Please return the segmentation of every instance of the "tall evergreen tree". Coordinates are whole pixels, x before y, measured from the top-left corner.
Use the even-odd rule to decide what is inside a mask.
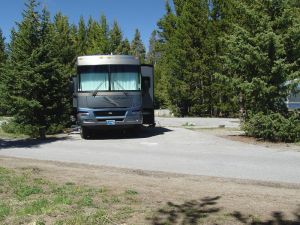
[[[158,41],[155,46],[157,53],[160,57],[159,60],[155,66],[155,93],[154,91],[156,102],[156,107],[168,107],[172,108],[173,104],[170,100],[167,90],[169,86],[168,80],[168,76],[171,72],[168,64],[170,60],[169,59],[168,50],[171,45],[170,41],[175,32],[176,28],[176,22],[177,18],[170,5],[169,1],[166,1],[165,10],[166,8],[166,13],[163,18],[159,20],[157,24],[158,28],[157,33],[158,37]]]
[[[84,18],[81,16],[79,21],[77,35],[76,41],[77,55],[85,55],[87,51],[87,33]]]
[[[110,52],[114,54],[121,54],[123,46],[122,45],[122,41],[123,37],[122,32],[117,22],[118,21],[114,21],[113,26],[110,32],[109,38],[110,46]]]
[[[6,50],[5,45],[5,39],[3,36],[1,28],[0,30],[0,99],[2,95],[1,91],[2,92],[4,92],[6,91],[5,87],[4,78],[4,68],[7,58]],[[4,101],[1,101],[0,104],[0,115],[3,115],[7,113],[7,108],[5,105]]]
[[[145,62],[145,56],[146,52],[145,47],[141,39],[141,35],[138,29],[136,29],[135,33],[134,38],[131,43],[131,54],[137,57],[141,60],[142,63]]]
[[[157,49],[158,40],[157,37],[157,32],[155,29],[151,34],[151,36],[149,42],[149,49],[147,53],[147,63],[154,65],[158,60],[159,57],[159,53]]]
[[[169,35],[162,36],[167,40],[166,49],[163,48],[163,55],[166,65],[164,71],[164,75],[167,82],[167,93],[169,101],[174,108],[175,112],[183,116],[188,114],[193,115],[209,114],[209,106],[209,86],[211,81],[209,75],[209,69],[208,64],[210,60],[211,46],[208,38],[208,27],[209,19],[207,1],[203,0],[193,0],[191,1],[176,1],[181,4],[175,7],[180,8],[180,13],[174,21],[172,12],[168,12],[168,19],[172,23],[159,23],[168,28],[165,33]]]
[[[158,34],[160,39],[159,41],[164,44],[168,43],[175,31],[176,27],[176,20],[177,18],[170,5],[169,1],[166,1],[166,6],[165,4],[166,12],[166,13],[163,18],[159,20],[157,24],[159,29],[158,30]]]
[[[106,16],[103,13],[100,18],[100,24],[99,24],[102,37],[101,41],[102,43],[103,54],[110,54],[110,50],[109,35],[109,27]]]
[[[14,117],[16,126],[23,132],[37,137],[44,138],[46,133],[51,133],[62,129],[68,120],[68,106],[67,102],[69,97],[65,93],[67,89],[65,75],[62,68],[61,55],[57,55],[57,38],[55,28],[59,26],[51,24],[49,13],[45,8],[41,14],[37,10],[37,2],[34,0],[28,0],[23,16],[23,20],[17,24],[17,30],[12,32],[12,41],[10,46],[11,56],[5,71],[6,97],[10,110]]]
[[[125,55],[129,55],[131,51],[130,47],[130,43],[128,39],[126,37],[122,42],[122,46],[120,54]]]
[[[99,37],[100,29],[99,25],[96,21],[95,22],[91,16],[88,21],[87,32],[87,54],[99,54],[101,53],[99,47],[99,43],[98,43],[100,38]]]
[[[87,54],[107,54],[109,53],[108,42],[106,34],[106,30],[101,29],[104,28],[98,24],[100,23],[98,23],[90,17],[88,22],[87,35]]]
[[[239,97],[241,110],[249,110],[255,113],[260,112],[268,113],[272,112],[285,112],[286,108],[284,101],[288,91],[285,83],[289,76],[289,65],[286,61],[286,55],[283,38],[278,31],[278,21],[282,19],[284,9],[285,5],[284,1],[266,1],[262,3],[258,0],[249,2],[250,1],[240,1],[238,10],[241,16],[236,24],[232,34],[228,34],[226,44],[228,48],[226,52],[224,69],[227,71],[227,75],[231,77],[235,87],[236,93]]]
[[[236,13],[235,8],[236,0],[229,0],[225,1],[221,0],[210,0],[208,3],[209,12],[208,31],[208,40],[210,52],[208,53],[209,58],[207,62],[208,70],[209,82],[208,87],[209,85],[208,93],[209,91],[208,100],[208,110],[211,116],[233,116],[237,114],[238,110],[237,97],[233,89],[233,86],[227,76],[222,75],[221,71],[224,65],[222,61],[222,56],[225,52],[226,45],[223,42],[223,37],[228,34],[232,33],[232,24],[238,16]]]
[[[68,124],[71,107],[70,104],[70,99],[68,87],[70,74],[72,74],[75,54],[75,47],[72,42],[72,37],[70,37],[70,30],[67,17],[58,14],[56,15],[54,24],[51,24],[49,12],[44,8],[42,15],[41,24],[41,44],[37,51],[39,56],[36,63],[36,70],[38,74],[40,74],[42,80],[41,89],[44,93],[43,97],[40,96],[38,100],[43,107],[39,115],[40,119],[39,124],[43,126],[45,132],[50,133],[56,132],[61,130]]]
[[[54,40],[56,44],[56,54],[58,58],[61,63],[68,66],[73,69],[75,61],[76,55],[76,39],[75,34],[76,33],[72,32],[72,28],[69,23],[68,18],[60,13],[60,12],[55,15],[54,20],[54,24],[55,38]]]
[[[0,30],[0,66],[6,62],[7,56],[5,44],[5,39],[3,35],[1,28]]]
[[[26,107],[26,103],[28,105],[31,103],[25,102],[16,97],[22,95],[22,90],[26,90],[24,93],[29,98],[30,96],[26,94],[28,93],[25,86],[24,88],[24,84],[32,82],[34,78],[29,75],[35,73],[31,70],[34,66],[30,60],[31,56],[40,44],[39,40],[40,26],[40,16],[36,10],[37,4],[36,0],[28,0],[25,5],[26,9],[22,12],[23,19],[21,23],[17,23],[17,30],[13,29],[11,33],[11,41],[9,45],[9,49],[10,55],[9,60],[4,68],[4,72],[1,77],[1,82],[2,84],[0,93],[2,101],[1,104],[1,108],[4,109],[7,114],[11,115],[17,113],[22,106]],[[29,92],[33,89],[30,87]]]

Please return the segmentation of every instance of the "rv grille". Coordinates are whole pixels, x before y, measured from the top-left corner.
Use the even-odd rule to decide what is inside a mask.
[[[94,116],[99,117],[106,117],[121,116],[125,116],[126,112],[127,111],[95,111],[94,114]]]

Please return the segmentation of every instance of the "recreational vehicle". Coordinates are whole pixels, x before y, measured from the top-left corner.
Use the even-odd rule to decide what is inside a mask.
[[[78,123],[81,128],[81,136],[86,139],[90,137],[96,129],[102,129],[117,128],[121,129],[132,128],[138,128],[144,124],[155,125],[154,118],[154,84],[153,66],[149,65],[141,65],[140,60],[136,57],[125,55],[94,55],[90,56],[78,56],[76,65],[77,69],[77,75],[73,79],[74,90],[73,97],[73,108],[76,113]]]

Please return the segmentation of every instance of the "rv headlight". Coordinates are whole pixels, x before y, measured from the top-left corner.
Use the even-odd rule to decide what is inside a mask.
[[[84,116],[85,117],[90,115],[89,112],[85,111],[79,111],[78,114],[79,117],[83,117]]]

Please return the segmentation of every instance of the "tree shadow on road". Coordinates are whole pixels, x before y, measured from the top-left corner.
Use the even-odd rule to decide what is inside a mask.
[[[163,135],[164,133],[171,132],[172,130],[162,127],[143,127],[139,129],[131,129],[123,130],[119,129],[109,130],[93,130],[93,134],[91,138],[90,139],[98,140],[113,139],[139,139],[148,138],[160,135]]]
[[[27,148],[38,147],[41,145],[47,144],[51,143],[68,139],[68,137],[52,137],[44,140],[36,139],[20,139],[16,140],[12,139],[0,139],[0,151],[1,149],[18,148]]]
[[[164,208],[160,209],[155,213],[153,218],[151,218],[151,223],[154,225],[178,224],[194,225],[199,224],[199,220],[206,218],[211,214],[219,212],[221,208],[216,207],[217,202],[220,198],[220,196],[215,197],[206,197],[200,200],[193,200],[185,202],[182,204],[175,204],[169,201]]]
[[[268,220],[264,221],[257,221],[257,219],[253,219],[253,218],[250,214],[250,216],[243,215],[241,212],[237,212],[237,211],[231,214],[233,217],[237,219],[240,223],[248,225],[300,225],[300,207],[297,212],[294,213],[295,219],[286,219],[284,213],[280,212],[273,212],[272,214],[272,218]]]

